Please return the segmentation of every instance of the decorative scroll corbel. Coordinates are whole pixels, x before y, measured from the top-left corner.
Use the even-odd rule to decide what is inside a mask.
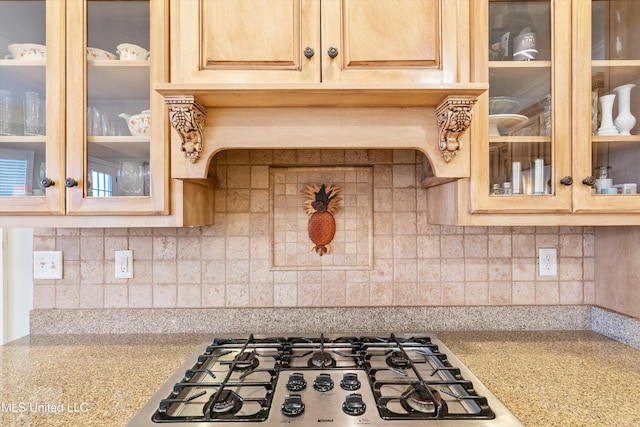
[[[193,96],[166,96],[165,101],[169,108],[169,116],[172,127],[177,131],[182,141],[181,146],[181,151],[185,158],[189,159],[191,163],[195,163],[200,157],[203,146],[204,126],[207,109]]]
[[[440,129],[439,134],[439,146],[442,156],[446,163],[450,163],[461,148],[461,144],[460,140],[465,132],[471,124],[472,116],[472,107],[477,101],[475,97],[471,96],[449,96],[436,107],[434,111],[436,116],[438,125]]]

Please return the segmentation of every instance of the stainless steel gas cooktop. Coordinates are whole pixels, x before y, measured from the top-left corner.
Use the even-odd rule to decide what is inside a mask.
[[[258,426],[286,425],[291,426],[321,425],[325,427],[366,426],[469,426],[516,427],[522,425],[441,342],[433,335],[409,334],[392,334],[388,336],[323,335],[312,337],[265,337],[251,335],[243,338],[217,338],[200,346],[127,425],[131,427],[156,426],[161,423],[176,426]]]

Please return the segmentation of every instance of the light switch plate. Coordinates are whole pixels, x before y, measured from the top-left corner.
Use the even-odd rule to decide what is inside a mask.
[[[34,251],[34,279],[63,279],[63,260],[62,251]]]

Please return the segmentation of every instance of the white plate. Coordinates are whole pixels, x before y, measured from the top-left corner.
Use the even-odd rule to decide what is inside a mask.
[[[489,136],[500,136],[501,134],[500,129],[508,130],[516,126],[523,125],[527,123],[529,119],[525,116],[516,114],[499,114],[495,115],[489,115]]]

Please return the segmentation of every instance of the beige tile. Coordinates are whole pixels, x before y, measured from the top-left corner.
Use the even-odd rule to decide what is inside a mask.
[[[105,296],[103,291],[106,286],[99,284],[95,284],[91,285],[80,285],[80,301],[79,303],[81,307],[90,308],[101,308],[105,307],[109,308],[105,304]]]
[[[441,245],[441,249],[440,251],[442,258],[462,258],[464,255],[463,236],[459,235],[443,235],[440,239]]]
[[[349,282],[345,284],[346,288],[346,304],[350,306],[370,306],[370,287],[368,282],[357,282],[355,283]]]
[[[488,258],[488,276],[490,282],[497,281],[502,282],[506,281],[510,281],[512,277],[512,263],[511,258]]]
[[[464,258],[449,258],[447,259],[442,259],[440,264],[441,278],[443,282],[463,282],[465,274]]]
[[[432,283],[437,282],[438,284],[441,280],[441,273],[440,268],[441,262],[439,258],[432,259],[417,259],[417,279],[419,282]]]
[[[80,260],[100,260],[104,259],[104,238],[100,237],[80,237]]]
[[[201,289],[200,285],[193,284],[189,285],[183,285],[185,284],[177,286],[177,307],[191,307],[193,308],[200,307],[202,303],[201,300]]]
[[[177,278],[176,282],[182,284],[197,284],[201,283],[201,261],[197,260],[192,261],[190,260],[179,260],[177,263]]]
[[[56,308],[80,308],[80,285],[56,285]]]
[[[298,305],[301,307],[318,307],[322,306],[322,283],[298,283]]]
[[[56,286],[48,285],[34,285],[33,292],[34,297],[33,302],[33,309],[48,309],[56,307]]]
[[[143,260],[153,260],[153,238],[149,236],[130,236],[129,238],[128,249],[133,250],[134,261]]]
[[[484,282],[488,280],[488,266],[486,258],[466,258],[464,262],[465,276],[465,280],[474,282],[478,281],[482,281]]]
[[[465,305],[487,305],[489,300],[489,287],[487,282],[471,282],[465,284]]]
[[[177,259],[182,260],[198,260],[202,258],[201,249],[201,237],[182,237],[177,239]]]
[[[172,236],[159,236],[153,238],[153,260],[169,260],[176,259],[177,253],[177,242],[176,237]]]
[[[419,282],[417,285],[417,291],[416,300],[418,305],[427,306],[438,306],[442,305],[442,285],[438,282]]]
[[[534,258],[537,256],[536,243],[536,236],[532,235],[522,234],[514,234],[512,237],[512,256],[515,258]]]
[[[489,234],[488,239],[488,256],[498,258],[511,257],[512,237],[511,235],[499,234]]]
[[[559,304],[582,304],[584,301],[584,285],[582,281],[560,281],[559,298]]]
[[[479,258],[483,257],[487,257],[487,253],[488,237],[485,235],[464,235],[464,255],[467,257]]]
[[[128,286],[123,284],[113,284],[104,286],[104,308],[124,308],[128,307],[128,302],[129,298],[128,293]]]
[[[446,282],[442,284],[442,295],[443,305],[465,305],[465,286],[463,282]]]
[[[322,305],[332,307],[339,307],[347,305],[346,300],[346,286],[344,282],[338,282],[324,281],[322,284]]]
[[[568,235],[560,235],[560,245],[558,253],[559,257],[583,257],[583,244],[584,238],[582,234],[570,234]]]
[[[245,189],[251,187],[251,166],[247,165],[231,165],[227,167],[227,188],[241,188]]]
[[[249,304],[249,286],[246,284],[226,284],[226,291],[225,306],[230,307],[247,307]]]
[[[512,285],[510,281],[489,281],[488,286],[488,303],[498,305],[506,305],[511,304],[512,298]]]
[[[512,261],[512,279],[515,281],[532,281],[536,279],[537,273],[537,262],[535,258],[514,258]]]
[[[536,304],[559,304],[559,289],[558,282],[536,282]]]
[[[393,286],[393,304],[397,306],[412,306],[417,305],[417,292],[418,288],[417,283],[413,282],[395,282]]]
[[[152,278],[154,284],[175,284],[177,280],[177,268],[176,261],[168,260],[159,260],[153,261],[152,270]],[[135,273],[135,266],[134,268],[134,275]]]
[[[534,305],[536,302],[536,286],[535,282],[513,282],[512,289],[512,303],[515,305]]]
[[[162,308],[175,307],[177,304],[177,289],[176,285],[154,284],[152,289],[153,293],[153,308]]]
[[[249,295],[250,301],[249,303],[251,307],[274,307],[274,286],[271,282],[259,283],[251,282],[249,289]]]
[[[97,284],[104,283],[104,261],[82,261],[80,268],[80,284]]]
[[[63,251],[63,260],[80,260],[80,238],[76,236],[70,236],[68,237],[57,237],[55,240],[55,250]],[[34,239],[34,250],[54,250],[54,248],[49,249],[49,248],[44,249],[36,248],[36,243]],[[42,244],[42,240],[38,239],[38,244]]]
[[[273,298],[274,306],[279,307],[293,307],[297,306],[297,284],[293,283],[287,283],[283,284],[275,284],[273,288]]]
[[[132,308],[153,308],[152,292],[152,285],[148,284],[129,284],[128,287],[128,306]]]
[[[224,284],[219,284],[215,285],[211,284],[202,284],[201,289],[202,307],[224,307],[226,299],[225,292],[226,294],[226,288]]]
[[[560,257],[558,260],[558,271],[560,280],[564,281],[568,281],[583,280],[583,258],[574,258]]]
[[[394,282],[416,282],[417,278],[417,259],[394,259],[394,274],[393,276]]]

